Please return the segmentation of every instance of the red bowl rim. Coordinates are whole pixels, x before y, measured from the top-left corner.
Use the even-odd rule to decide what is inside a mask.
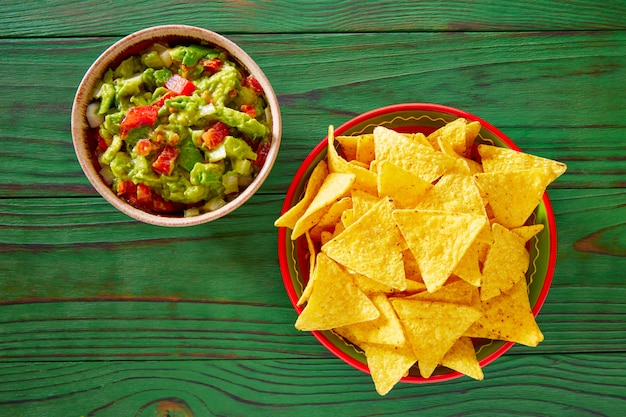
[[[339,135],[351,128],[369,119],[389,113],[405,111],[426,111],[446,113],[481,123],[482,127],[490,131],[506,144],[510,148],[521,152],[519,147],[500,130],[485,120],[466,111],[444,105],[428,103],[405,103],[385,106],[361,114],[347,121],[334,130],[335,135]],[[555,267],[557,246],[556,225],[554,214],[547,192],[543,196],[542,200],[547,214],[550,238],[550,249],[547,268],[544,282],[536,302],[532,309],[535,318],[543,306],[551,285]],[[283,226],[278,233],[279,264],[284,285],[289,298],[298,315],[302,312],[303,307],[296,304],[299,298],[292,284],[288,261],[285,255],[287,249],[288,239]],[[307,156],[298,169],[287,191],[281,213],[285,213],[291,207],[290,203],[298,187],[308,168],[315,159],[327,146],[328,135],[323,140],[319,142]],[[311,331],[314,337],[327,349],[336,356],[353,367],[369,375],[369,369],[367,365],[342,351],[320,331]],[[433,375],[428,379],[418,376],[408,376],[401,379],[402,382],[421,384],[446,381],[465,376],[460,372],[452,370],[444,374]],[[504,342],[501,347],[479,361],[481,367],[488,365],[509,350],[516,343],[512,342]]]

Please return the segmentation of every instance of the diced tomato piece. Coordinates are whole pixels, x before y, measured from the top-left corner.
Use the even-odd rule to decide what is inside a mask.
[[[177,74],[174,74],[166,81],[165,86],[166,88],[176,94],[181,95],[189,96],[196,90],[196,86],[192,82],[181,76]]]
[[[152,211],[159,213],[172,213],[176,211],[181,209],[180,204],[174,204],[173,202],[163,199],[159,194],[153,193],[152,200],[152,208],[151,206]]]
[[[222,61],[218,58],[212,58],[214,59],[202,60],[201,59],[200,63],[204,69],[206,71],[211,74],[213,74],[217,72],[221,69],[222,65]]]
[[[177,94],[171,91],[167,91],[160,99],[152,105],[158,109],[162,107],[165,103],[165,101],[171,98],[176,97]]]
[[[174,168],[175,162],[179,152],[176,148],[166,145],[158,156],[152,164],[152,169],[156,172],[163,175],[170,175]]]
[[[249,115],[250,117],[255,118],[257,115],[256,109],[253,105],[247,104],[245,104],[241,106],[240,110],[245,113]]]
[[[151,188],[147,185],[140,182],[137,186],[137,204],[144,206],[152,206],[152,192]]]
[[[244,79],[244,85],[251,88],[258,94],[263,94],[264,91],[260,83],[254,76],[250,75]]]
[[[263,166],[265,162],[271,146],[271,143],[268,141],[262,141],[256,150],[257,157],[256,160],[252,161],[253,165],[257,166],[259,168]]]
[[[134,149],[136,153],[140,155],[145,156],[149,155],[152,150],[154,149],[153,144],[149,139],[140,139],[136,144]]]
[[[229,135],[229,128],[224,122],[218,121],[202,134],[202,139],[204,143],[207,148],[211,149],[223,142],[225,138]]]
[[[118,195],[127,196],[134,194],[136,194],[137,188],[137,187],[132,181],[128,180],[129,181],[122,181],[118,183],[117,189],[117,193]]]
[[[120,125],[120,133],[123,139],[127,135],[130,130],[144,126],[151,126],[156,123],[158,116],[158,108],[151,106],[139,106],[135,107],[131,107],[126,114]]]

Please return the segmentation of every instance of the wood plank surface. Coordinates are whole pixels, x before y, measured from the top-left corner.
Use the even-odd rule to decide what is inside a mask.
[[[0,11],[0,211],[0,415],[44,417],[364,416],[622,416],[626,407],[626,99],[626,2],[620,0],[454,1],[215,1],[25,1],[7,0]],[[408,102],[431,102],[465,109],[498,127],[527,152],[565,162],[569,170],[548,189],[558,228],[557,263],[550,292],[537,320],[546,339],[536,348],[517,345],[486,368],[484,382],[463,378],[435,384],[400,384],[383,398],[376,394],[370,377],[337,359],[310,334],[294,329],[296,314],[285,292],[277,259],[277,230],[273,227],[295,170],[332,124],[338,126],[360,113],[382,106]],[[72,146],[69,121],[73,96],[84,73],[101,52],[125,35],[148,26],[172,23],[197,25],[226,35],[249,53],[266,73],[279,97],[283,123],[282,146],[273,171],[261,190],[245,205],[221,221],[188,228],[161,228],[137,222],[117,211],[96,193],[81,171]]]
[[[399,1],[347,1],[319,0],[303,2],[275,1],[189,1],[184,2],[168,0],[155,2],[146,0],[126,1],[122,0],[81,2],[80,6],[60,0],[49,0],[35,4],[16,0],[8,0],[3,3],[2,15],[5,24],[0,28],[0,37],[81,36],[87,33],[102,36],[125,34],[147,26],[173,23],[196,25],[222,33],[302,33],[355,32],[466,31],[590,30],[625,29],[626,4],[618,0],[599,2],[591,0],[551,0],[504,2],[489,0],[445,2]]]
[[[0,364],[0,411],[11,416],[157,417],[228,416],[300,416],[323,417],[332,415],[361,416],[446,415],[514,416],[518,415],[579,417],[592,416],[619,416],[626,406],[623,389],[626,384],[626,364],[621,358],[609,354],[579,355],[555,354],[551,355],[508,355],[488,368],[485,380],[478,382],[463,378],[449,382],[423,385],[400,384],[384,398],[378,397],[368,376],[332,358],[311,360],[179,361],[88,362]]]

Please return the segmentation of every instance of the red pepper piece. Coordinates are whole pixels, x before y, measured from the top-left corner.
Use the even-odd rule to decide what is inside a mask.
[[[156,123],[158,116],[158,108],[151,106],[139,106],[135,107],[130,107],[120,125],[120,135],[124,138],[130,130],[144,126],[151,126]]]
[[[173,74],[166,82],[165,87],[169,90],[176,94],[181,95],[189,96],[196,90],[196,86],[192,82],[181,76],[177,74]]]
[[[158,156],[152,164],[152,169],[156,172],[162,175],[170,175],[174,168],[175,162],[179,152],[176,148],[166,145]]]
[[[202,134],[202,139],[204,143],[207,148],[211,149],[223,142],[225,138],[229,135],[229,128],[224,122],[218,121]]]
[[[210,74],[213,74],[217,72],[221,69],[222,65],[222,61],[218,58],[212,58],[214,59],[201,60],[200,63],[204,69],[206,71]]]
[[[247,114],[251,117],[254,118],[258,115],[254,106],[249,104],[243,104],[240,109],[242,112]]]
[[[251,88],[258,94],[262,94],[265,92],[264,91],[260,83],[254,76],[250,75],[244,79],[244,85]]]
[[[137,186],[137,205],[152,207],[152,192],[151,188],[147,185],[140,182]]]
[[[253,165],[254,165],[260,168],[263,166],[266,160],[268,154],[271,147],[271,143],[268,141],[262,141],[259,145],[256,150],[257,157],[256,160],[252,161]]]

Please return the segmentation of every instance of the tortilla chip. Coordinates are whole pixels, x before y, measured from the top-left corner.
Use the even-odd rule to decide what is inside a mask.
[[[321,252],[317,257],[315,276],[315,281],[306,305],[296,321],[295,326],[298,330],[327,330],[363,321],[374,320],[380,315],[379,311],[366,295],[357,287],[351,275],[343,269],[335,262]],[[336,300],[352,300],[348,303],[337,303]]]
[[[551,171],[550,182],[553,181],[565,172],[567,168],[565,164],[560,162],[525,153],[511,149],[482,144],[478,146],[478,151],[481,157],[481,161],[485,172],[506,171],[518,171],[533,168],[547,168]]]
[[[332,231],[335,229],[335,225],[340,222],[344,211],[352,207],[352,199],[349,197],[344,197],[332,204],[327,212],[323,216],[318,223],[311,228],[310,233],[313,240],[320,241],[321,237],[321,233],[323,230]]]
[[[520,279],[509,291],[482,303],[482,316],[465,332],[465,336],[471,337],[510,341],[528,346],[535,346],[545,338],[542,334],[536,322],[530,306],[526,281]]]
[[[351,220],[355,221],[367,212],[381,200],[377,196],[367,192],[360,190],[352,190],[351,197],[352,195],[353,208],[352,213],[353,219]]]
[[[474,121],[466,124],[466,156],[471,156],[471,151],[474,145],[475,141],[479,134],[481,129],[481,125],[480,122]]]
[[[353,174],[339,173],[330,173],[324,180],[320,188],[303,215],[298,220],[295,225],[291,236],[293,241],[317,224],[331,206],[334,203],[347,195],[355,181],[355,177]]]
[[[343,232],[322,246],[321,250],[337,262],[354,271],[384,284],[403,291],[406,287],[402,252],[403,239],[393,219],[392,215],[394,208],[393,202],[388,199],[383,199],[375,206],[353,223]]]
[[[413,174],[386,161],[382,161],[378,167],[378,195],[382,197],[386,196],[392,198],[398,207],[403,208],[414,208],[427,194],[433,188],[432,184]]]
[[[486,216],[486,212],[480,192],[472,176],[454,173],[443,175],[431,190],[418,205],[418,208],[429,210],[439,210],[453,212],[469,213],[479,215]]]
[[[473,378],[477,380],[484,380],[484,375],[482,369],[477,359],[474,345],[470,337],[461,337],[443,357],[441,363],[442,365]]]
[[[373,194],[377,194],[377,177],[375,173],[360,166],[350,163],[340,156],[335,148],[334,129],[331,124],[328,131],[328,148],[327,157],[329,172],[333,172],[350,173],[356,175],[354,187]]]
[[[370,299],[378,309],[380,313],[379,317],[373,320],[360,322],[345,326],[340,329],[341,334],[345,334],[349,335],[349,339],[360,346],[362,342],[369,343],[395,345],[401,345],[405,343],[405,338],[403,328],[390,302],[384,293],[371,294]]]
[[[482,275],[479,259],[479,247],[480,243],[477,238],[468,249],[457,265],[453,270],[454,274],[469,284],[475,287],[479,287],[481,285]]]
[[[547,187],[553,179],[553,172],[551,168],[544,167],[542,168],[533,168],[516,171],[503,171],[487,172],[473,175],[478,185],[486,197],[495,217],[495,221],[508,228],[522,227],[526,221],[540,202]]]
[[[357,137],[356,160],[369,166],[369,165],[375,158],[375,153],[374,138],[373,134],[365,134]]]
[[[305,190],[304,195],[300,201],[284,213],[275,221],[274,226],[279,227],[285,227],[293,229],[298,219],[303,215],[320,188],[328,174],[328,166],[325,160],[321,160],[316,166],[309,177]]]
[[[340,148],[345,160],[350,161],[356,159],[358,137],[354,136],[336,136],[335,139]]]
[[[484,263],[482,276],[481,297],[482,300],[487,300],[509,290],[518,280],[524,280],[529,264],[529,254],[526,248],[524,239],[495,222],[492,226],[494,237],[494,241],[488,253]]]
[[[376,158],[379,164],[383,161],[387,161],[420,177],[424,180],[431,183],[438,179],[443,174],[453,168],[456,162],[455,158],[436,151],[429,147],[417,143],[401,134],[386,128],[379,126],[374,129],[374,134]]]
[[[466,130],[467,120],[463,118],[459,118],[445,124],[445,125],[428,135],[427,139],[435,149],[441,149],[439,145],[439,140],[442,138],[451,145],[455,152],[459,155],[465,155],[467,147],[466,138]]]
[[[460,280],[442,286],[438,291],[432,293],[425,291],[406,297],[406,299],[425,301],[434,301],[462,305],[471,306],[474,293],[478,293],[478,289],[470,284],[469,284],[464,281]]]
[[[368,367],[378,395],[386,395],[404,376],[408,375],[409,370],[415,363],[417,359],[409,343],[407,342],[402,345],[393,346],[391,345],[380,345],[364,343],[360,346],[363,349],[366,356]]]
[[[309,252],[309,279],[297,303],[299,306],[305,303],[308,299],[310,295],[312,288],[315,269],[315,264],[317,256],[315,246],[313,242],[309,233],[305,231],[305,235],[307,243],[307,248]]]
[[[410,342],[418,362],[420,373],[424,378],[429,378],[444,356],[469,327],[479,318],[481,313],[472,307],[434,301],[420,301],[404,299],[394,299],[392,304],[404,326],[406,335]]]
[[[464,213],[452,213],[440,211],[430,211],[405,209],[393,211],[393,216],[412,253],[417,261],[422,278],[430,293],[442,287],[487,221],[485,217]]]
[[[516,228],[510,230],[519,236],[526,242],[543,230],[544,226],[543,224],[536,224],[532,225],[524,226]]]

